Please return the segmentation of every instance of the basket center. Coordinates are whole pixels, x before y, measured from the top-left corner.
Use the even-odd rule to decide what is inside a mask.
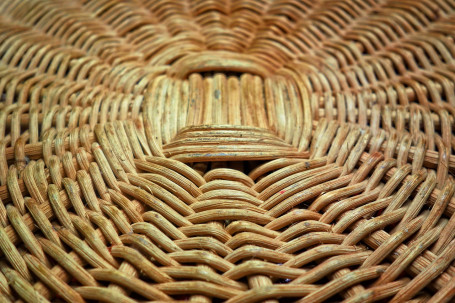
[[[308,158],[308,152],[299,152],[296,147],[289,144],[268,129],[256,127],[232,125],[201,125],[184,128],[178,132],[171,142],[163,146],[163,152],[166,157],[184,162],[238,161],[259,160],[268,160],[285,157],[302,158]]]

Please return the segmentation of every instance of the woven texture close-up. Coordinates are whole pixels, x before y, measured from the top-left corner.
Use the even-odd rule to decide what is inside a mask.
[[[316,302],[455,302],[455,1],[449,0],[27,0],[0,0],[0,302],[217,302],[241,303]]]

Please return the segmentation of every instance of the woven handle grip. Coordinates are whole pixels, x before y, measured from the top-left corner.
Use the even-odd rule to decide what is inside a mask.
[[[227,72],[236,72],[256,74],[262,77],[267,77],[273,69],[273,68],[265,62],[247,54],[238,54],[222,51],[205,51],[207,52],[191,54],[180,59],[174,64],[168,72],[168,75],[174,77],[183,79],[187,77],[189,74],[197,72],[214,72],[218,71]]]

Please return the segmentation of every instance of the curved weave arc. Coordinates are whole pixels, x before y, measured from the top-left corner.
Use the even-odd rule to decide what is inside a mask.
[[[455,2],[446,0],[359,1],[235,0],[228,1],[132,0],[5,0],[0,2],[0,302],[182,302],[451,302],[455,295],[455,191],[454,116]]]

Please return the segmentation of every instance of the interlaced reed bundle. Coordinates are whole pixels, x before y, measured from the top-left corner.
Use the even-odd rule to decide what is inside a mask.
[[[178,301],[209,302],[453,302],[455,294],[455,181],[454,129],[455,105],[455,2],[447,0],[334,1],[284,0],[127,0],[2,0],[0,6],[0,302],[113,302]]]

